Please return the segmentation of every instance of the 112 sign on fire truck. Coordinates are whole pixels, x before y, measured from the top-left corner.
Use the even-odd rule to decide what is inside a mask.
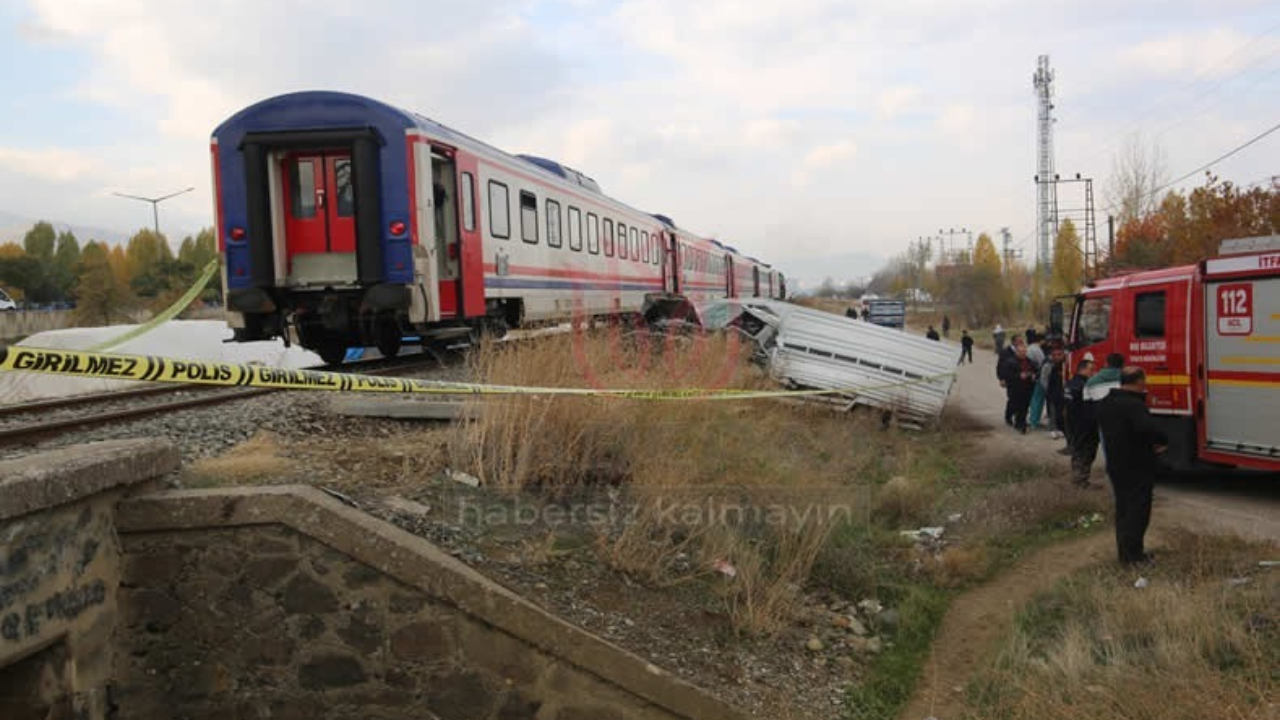
[[[1204,463],[1280,472],[1280,235],[1224,241],[1219,256],[1193,265],[1116,276],[1089,283],[1076,298],[1068,336],[1074,359],[1090,353],[1100,362],[1110,353],[1123,354],[1126,364],[1140,366],[1148,373],[1148,406],[1170,436],[1169,462],[1180,470]]]

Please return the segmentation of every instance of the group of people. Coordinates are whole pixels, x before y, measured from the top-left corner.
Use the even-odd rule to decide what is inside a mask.
[[[963,364],[966,358],[971,365],[973,362],[973,354],[974,340],[967,329],[963,329],[960,340],[961,344],[961,354],[957,364]],[[949,337],[949,333],[951,325],[949,316],[944,315],[941,323],[942,329],[942,334],[940,335],[933,325],[929,325],[926,332],[926,337],[931,340],[938,341],[945,337]]]
[[[1168,438],[1153,421],[1146,404],[1146,377],[1142,368],[1125,366],[1125,358],[1116,352],[1107,356],[1101,368],[1088,352],[1067,369],[1065,347],[1061,340],[1031,329],[1024,335],[1015,335],[1007,347],[997,335],[997,376],[1006,393],[1005,422],[1023,434],[1044,424],[1055,439],[1064,438],[1067,445],[1059,452],[1071,456],[1071,481],[1080,488],[1100,488],[1090,481],[1092,467],[1101,446],[1115,501],[1117,549],[1120,561],[1125,564],[1149,561],[1150,557],[1144,550],[1144,537],[1150,519],[1154,480],[1164,470],[1160,457],[1167,450]]]

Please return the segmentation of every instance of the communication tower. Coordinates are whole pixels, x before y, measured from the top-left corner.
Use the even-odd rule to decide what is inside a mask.
[[[1053,243],[1056,236],[1058,223],[1056,178],[1054,166],[1053,137],[1053,87],[1054,73],[1050,67],[1049,56],[1043,55],[1038,57],[1038,67],[1032,79],[1038,102],[1038,165],[1035,180],[1037,187],[1037,258],[1046,275],[1050,275],[1053,255]]]

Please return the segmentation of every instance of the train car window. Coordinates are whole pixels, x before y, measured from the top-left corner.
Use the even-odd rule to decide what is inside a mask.
[[[509,191],[507,186],[500,182],[492,180],[488,184],[490,232],[495,238],[510,239],[510,220]]]
[[[547,224],[547,241],[548,246],[558,248],[562,246],[561,229],[561,209],[560,204],[556,201],[549,199],[546,202]]]
[[[335,191],[337,196],[336,211],[338,217],[353,217],[355,211],[354,188],[352,180],[352,162],[348,159],[343,158],[334,160],[334,173]]]
[[[1087,345],[1107,340],[1109,334],[1112,299],[1108,297],[1093,297],[1085,300],[1082,307],[1079,323],[1079,339]]]
[[[619,222],[617,225],[617,244],[618,248],[617,252],[618,258],[627,259],[629,255],[628,251],[627,236],[627,226],[623,223]]]
[[[1166,318],[1166,295],[1164,291],[1139,294],[1135,300],[1135,337],[1140,338],[1160,338],[1165,336],[1166,330],[1165,324]]]
[[[580,209],[570,206],[568,210],[568,222],[569,248],[574,251],[581,251],[583,246],[582,241],[582,221]]]
[[[521,230],[522,240],[527,243],[536,244],[538,240],[538,225],[536,196],[532,193],[525,191],[520,191]]]
[[[604,254],[609,257],[613,257],[615,253],[614,242],[614,227],[612,219],[605,218],[604,223],[604,234],[603,238],[604,248]]]
[[[637,228],[633,227],[630,230],[630,235],[632,254],[632,259],[637,261],[641,260],[640,255],[639,234]]]
[[[650,237],[648,231],[641,231],[641,238],[642,258],[644,263],[651,264],[653,259],[652,246],[650,243]]]
[[[599,244],[599,217],[593,213],[588,213],[587,218],[587,248],[589,253],[594,254],[599,254],[600,249]]]
[[[293,218],[298,219],[306,219],[316,217],[316,187],[314,171],[314,166],[311,160],[304,161],[294,161],[290,166],[290,181]]]
[[[474,179],[471,173],[464,172],[462,175],[462,201],[463,223],[464,230],[469,231],[474,231],[476,223],[475,210],[474,183]]]

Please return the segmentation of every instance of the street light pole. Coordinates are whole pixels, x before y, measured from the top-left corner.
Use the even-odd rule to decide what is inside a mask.
[[[119,197],[147,202],[151,204],[153,209],[153,215],[154,231],[157,237],[160,238],[160,233],[158,219],[158,204],[165,200],[193,191],[195,187],[188,187],[186,189],[156,198],[151,198],[119,193],[112,193]]]

